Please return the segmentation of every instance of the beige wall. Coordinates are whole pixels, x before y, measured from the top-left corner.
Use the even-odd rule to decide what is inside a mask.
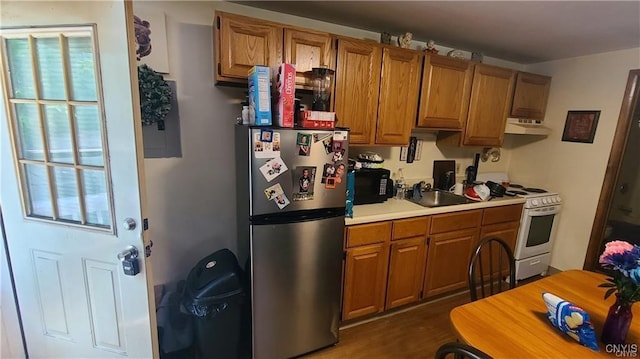
[[[551,265],[561,270],[582,268],[616,126],[629,71],[640,68],[640,48],[630,49],[531,65],[529,71],[553,76],[545,123],[553,130],[552,134],[542,141],[527,143],[527,138],[518,138],[510,143],[511,154],[509,172],[513,181],[535,184],[558,192],[563,199],[563,205],[556,240],[553,251]],[[561,141],[567,110],[600,110],[601,112],[593,144],[566,142]]]
[[[176,81],[181,128],[182,158],[145,159],[150,228],[154,244],[152,259],[154,266],[154,279],[157,284],[172,283],[185,278],[190,268],[205,255],[222,248],[236,249],[235,216],[235,182],[233,176],[233,125],[240,112],[240,102],[244,96],[245,89],[213,86],[213,34],[214,10],[220,10],[357,38],[379,39],[379,33],[370,32],[248,7],[227,2],[135,1],[133,10],[143,8],[165,12],[170,73],[164,77]],[[398,162],[400,147],[381,147],[374,149],[383,153],[391,170],[403,167],[407,178],[431,178],[433,160],[446,158],[455,159],[462,163],[462,170],[472,162],[473,154],[481,149],[442,149],[436,148],[434,134],[420,134],[426,140],[421,161],[410,165]],[[516,68],[520,65],[486,57],[484,62]],[[505,169],[508,161],[503,160],[497,164]],[[480,170],[489,168],[481,163]],[[413,46],[425,46],[414,41]]]
[[[429,183],[432,179],[433,169],[433,161],[438,160],[455,160],[459,171],[455,174],[460,182],[464,179],[466,167],[472,165],[475,153],[482,153],[482,147],[438,147],[436,144],[436,133],[418,132],[414,131],[413,135],[424,141],[421,155],[421,159],[410,164],[404,161],[400,161],[400,147],[385,147],[381,146],[369,147],[350,147],[350,157],[356,158],[358,153],[369,152],[374,152],[380,154],[385,160],[384,166],[392,172],[393,179],[398,169],[402,168],[405,179],[409,184],[423,180]],[[509,161],[509,150],[505,149],[501,151],[501,159],[497,162],[480,162],[479,167],[479,173],[494,172],[507,172]]]

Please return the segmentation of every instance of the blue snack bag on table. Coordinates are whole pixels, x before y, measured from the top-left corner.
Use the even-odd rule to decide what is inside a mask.
[[[582,308],[576,306],[552,294],[544,292],[542,295],[547,307],[547,316],[553,325],[583,345],[595,351],[599,351],[597,340],[594,328],[590,321],[589,314],[585,312]]]

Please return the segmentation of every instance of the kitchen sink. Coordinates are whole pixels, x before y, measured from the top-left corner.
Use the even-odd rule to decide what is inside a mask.
[[[436,207],[469,203],[470,201],[466,197],[454,194],[450,192],[439,190],[433,190],[429,191],[422,192],[422,198],[409,198],[408,200],[415,203],[425,207]]]

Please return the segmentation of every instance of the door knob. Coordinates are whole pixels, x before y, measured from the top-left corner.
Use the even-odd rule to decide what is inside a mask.
[[[134,230],[136,227],[136,222],[134,219],[130,218],[126,218],[123,223],[123,226],[125,230]]]

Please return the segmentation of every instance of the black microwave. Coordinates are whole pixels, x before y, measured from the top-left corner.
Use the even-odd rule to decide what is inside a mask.
[[[381,203],[393,196],[393,182],[390,177],[390,171],[382,168],[363,168],[355,170],[354,195],[354,205],[365,204]]]

